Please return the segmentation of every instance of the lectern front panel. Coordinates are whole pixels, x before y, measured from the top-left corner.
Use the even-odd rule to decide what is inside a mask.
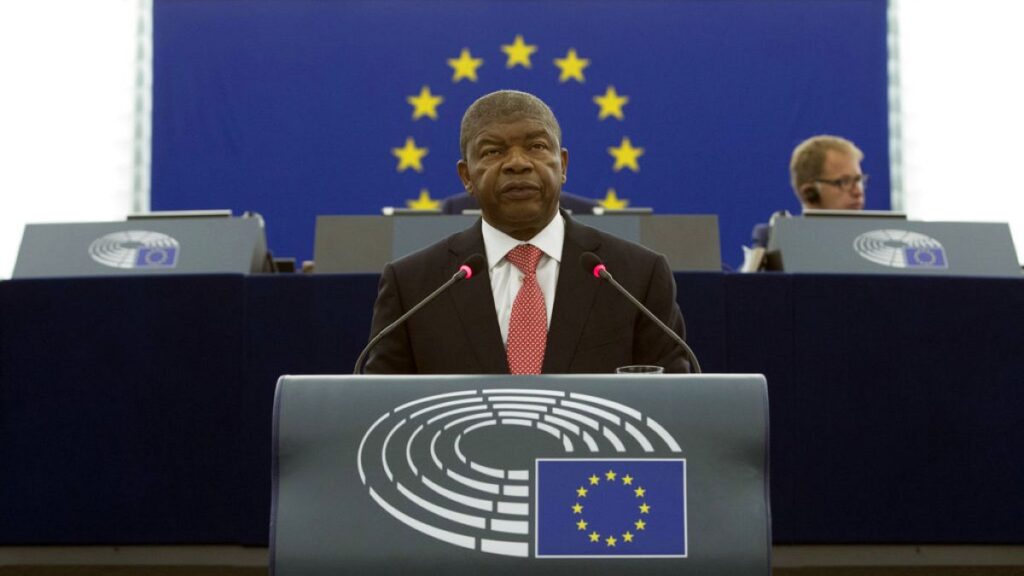
[[[757,375],[569,375],[565,376],[333,377],[281,377],[275,404],[274,504],[271,537],[272,568],[276,575],[397,574],[678,575],[769,575],[770,536],[767,496],[767,395],[764,377]]]

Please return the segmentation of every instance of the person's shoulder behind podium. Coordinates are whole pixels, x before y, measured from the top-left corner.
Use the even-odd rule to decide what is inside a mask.
[[[863,152],[852,142],[842,137],[827,135],[818,135],[804,140],[793,151],[790,163],[790,178],[792,188],[803,209],[863,210],[865,205],[865,188],[868,176],[861,171],[861,163],[864,157]],[[756,225],[752,231],[751,243],[753,247],[767,247],[771,223],[761,223]]]
[[[468,108],[461,122],[459,176],[467,192],[478,200],[483,215],[469,228],[386,266],[382,274],[370,332],[374,336],[447,280],[473,254],[485,255],[487,271],[457,284],[415,314],[370,351],[365,371],[372,374],[467,374],[610,373],[620,366],[639,364],[661,365],[667,373],[690,371],[682,349],[623,297],[580,266],[580,255],[595,252],[624,285],[680,336],[685,336],[683,317],[676,302],[676,286],[666,258],[645,248],[578,223],[559,207],[561,188],[567,177],[568,151],[561,146],[561,131],[555,116],[544,102],[532,95],[514,91],[500,91],[481,97]]]
[[[463,192],[444,198],[441,207],[442,214],[460,215],[466,210],[479,210],[480,206],[476,198],[467,192]],[[572,194],[562,191],[559,198],[560,207],[574,214],[591,214],[598,205],[596,200]]]

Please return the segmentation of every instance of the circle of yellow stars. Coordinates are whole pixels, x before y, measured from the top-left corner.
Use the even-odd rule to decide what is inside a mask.
[[[499,46],[506,58],[505,69],[523,68],[532,70],[534,57],[540,49],[537,45],[527,43],[523,34],[517,34],[511,43]],[[591,64],[590,59],[581,57],[575,48],[569,48],[563,57],[553,58],[553,65],[559,70],[558,81],[563,84],[572,81],[582,84],[586,82],[585,71]],[[627,169],[637,174],[640,170],[639,160],[645,153],[644,147],[635,146],[628,136],[623,136],[618,146],[611,146],[606,149],[613,160],[612,171],[617,172]],[[423,85],[418,94],[406,96],[406,101],[412,108],[412,121],[418,121],[425,118],[436,121],[438,117],[438,109],[445,101],[444,97],[433,93],[429,85]],[[598,108],[598,120],[603,121],[611,117],[620,122],[625,120],[625,106],[631,101],[629,96],[619,94],[614,86],[608,85],[603,94],[594,95],[592,100]],[[462,48],[457,57],[447,59],[447,64],[452,70],[451,83],[457,84],[463,81],[477,82],[479,69],[485,65],[484,59],[473,55],[469,48]],[[393,147],[390,152],[397,160],[396,170],[401,173],[411,169],[418,173],[424,172],[423,159],[429,152],[427,147],[417,145],[414,138],[409,136],[402,147]],[[417,199],[405,201],[408,207],[415,210],[435,210],[440,208],[441,201],[430,197],[429,191],[423,188]],[[629,200],[618,196],[615,188],[608,188],[604,198],[598,200],[598,204],[607,210],[620,210],[629,206]]]
[[[575,522],[577,530],[584,533],[588,541],[599,545],[603,544],[607,548],[614,548],[621,542],[625,544],[632,543],[637,536],[647,528],[647,522],[644,518],[651,512],[651,506],[646,503],[646,488],[634,484],[634,478],[628,474],[620,477],[614,470],[610,469],[601,476],[593,473],[587,480],[587,484],[576,489],[576,500],[571,508],[573,517],[580,516]],[[603,475],[604,481],[613,485],[630,486],[637,501],[638,519],[625,532],[603,534],[590,526],[584,517],[585,505],[580,501],[585,501],[591,489],[601,484]]]

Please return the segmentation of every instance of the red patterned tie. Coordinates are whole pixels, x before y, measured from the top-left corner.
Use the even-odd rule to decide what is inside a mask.
[[[511,374],[540,374],[543,362],[546,344],[547,324],[547,315],[544,297],[536,277],[536,268],[542,254],[540,249],[527,243],[514,248],[506,255],[506,259],[524,273],[523,283],[514,301],[511,312],[508,335],[507,356]]]

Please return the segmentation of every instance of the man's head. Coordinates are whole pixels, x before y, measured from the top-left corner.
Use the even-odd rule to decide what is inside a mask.
[[[530,239],[546,226],[557,213],[559,196],[566,177],[568,153],[561,145],[561,130],[550,108],[537,97],[523,92],[504,90],[486,95],[474,102],[464,114],[461,125],[460,144],[462,156],[457,165],[459,176],[467,191],[478,200],[485,220],[494,227],[520,240]]]
[[[850,141],[837,136],[822,135],[809,138],[798,145],[793,152],[790,165],[791,183],[794,191],[804,208],[829,209],[860,210],[864,208],[864,193],[867,176],[862,173],[860,163],[863,159],[863,153]]]

